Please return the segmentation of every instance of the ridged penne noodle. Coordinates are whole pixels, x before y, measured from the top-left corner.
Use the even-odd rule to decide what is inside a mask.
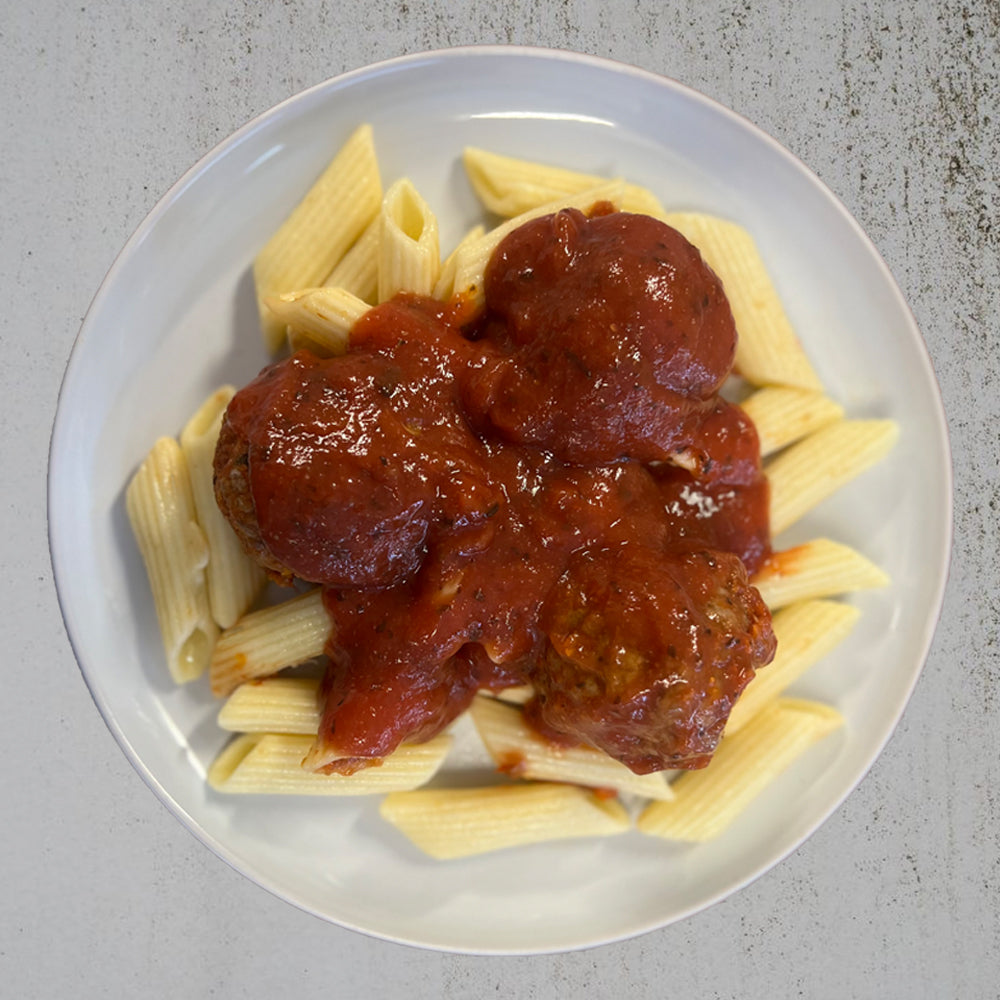
[[[859,590],[883,587],[889,583],[889,576],[876,565],[851,547],[826,539],[817,539],[807,543],[774,553],[767,559],[752,581],[772,611],[795,602],[833,596]]]
[[[736,733],[779,696],[811,667],[836,647],[850,634],[860,615],[857,607],[836,601],[812,600],[786,606],[773,616],[773,628],[777,641],[777,651],[772,662],[760,670],[743,691],[730,714],[725,731],[729,735]]]
[[[176,682],[183,683],[200,676],[208,665],[218,632],[209,604],[205,574],[209,551],[205,535],[198,523],[188,467],[180,446],[173,438],[162,437],[157,441],[131,480],[126,491],[126,511],[147,571],[169,671]]]
[[[626,831],[630,826],[628,815],[617,800],[600,796],[578,786],[544,783],[523,783],[468,789],[427,789],[389,794],[381,805],[380,814],[409,838],[416,846],[435,859],[452,859],[509,847],[567,838],[611,835]]]
[[[309,736],[286,734],[264,734],[252,733],[237,737],[218,756],[208,772],[208,783],[219,792],[249,794],[339,795],[370,795],[417,788],[428,781],[439,768],[451,746],[451,738],[444,734],[422,744],[404,745],[377,764],[348,775],[315,773],[303,769],[302,760],[312,742]]]
[[[753,239],[745,229],[726,220],[699,213],[667,213],[662,219],[677,229],[699,249],[706,262],[722,280],[739,334],[734,369],[753,385],[785,385],[821,391],[823,387],[788,320],[777,293]]]
[[[346,352],[351,328],[372,306],[345,289],[335,287],[319,287],[302,289],[265,300],[269,311],[286,326],[289,343],[293,351],[305,347],[322,356],[340,355]]]
[[[639,775],[605,753],[588,747],[557,747],[537,735],[524,720],[521,710],[491,697],[479,695],[473,701],[469,711],[485,747],[502,771],[514,777],[545,781],[554,781],[632,793],[655,799],[670,799],[673,795],[665,772]]]
[[[293,666],[322,655],[331,631],[331,623],[322,601],[322,591],[317,589],[281,603],[246,615],[220,636],[211,659],[210,672],[211,690],[217,696],[229,695],[239,684],[252,679],[269,676],[286,667]]]
[[[306,195],[255,258],[253,272],[265,340],[270,350],[278,349],[285,335],[285,324],[264,305],[266,299],[298,290],[320,285],[377,214],[382,200],[382,189],[370,125],[362,125],[353,133]]]
[[[180,435],[180,444],[188,466],[197,518],[208,543],[209,557],[205,572],[209,601],[214,620],[222,629],[231,626],[247,611],[264,586],[265,578],[263,571],[246,553],[229,523],[220,511],[215,498],[213,483],[213,459],[225,409],[235,392],[233,386],[224,386],[215,391],[189,420]]]
[[[433,212],[408,179],[404,178],[393,184],[386,193],[380,212],[377,277],[377,296],[379,302],[384,302],[400,291],[431,295],[440,271],[440,254],[438,224]]]
[[[505,156],[468,146],[463,152],[463,161],[467,175],[478,197],[488,211],[506,218],[513,217],[546,204],[602,184],[605,178],[572,170],[549,166],[532,161]],[[664,214],[662,204],[649,190],[633,184],[625,184],[621,207],[624,211],[656,216]]]
[[[381,223],[380,218],[377,214],[355,243],[347,252],[324,282],[326,286],[339,287],[370,304],[375,304],[377,300],[378,270],[378,252]]]
[[[494,250],[510,232],[532,219],[552,214],[565,208],[577,208],[587,213],[596,203],[607,202],[617,208],[621,207],[625,184],[619,179],[606,182],[584,191],[541,206],[510,219],[463,247],[457,257],[454,284],[454,294],[466,296],[473,307],[480,307],[485,301],[483,287],[486,267]]]
[[[280,733],[316,736],[322,715],[318,701],[319,680],[315,678],[289,677],[269,677],[243,683],[230,695],[218,713],[217,722],[220,728],[233,732]]]
[[[892,420],[841,420],[817,431],[789,447],[766,464],[765,471],[770,487],[770,528],[772,536],[778,535],[819,503],[886,455],[898,438],[899,426]]]
[[[741,403],[741,407],[753,421],[758,434],[761,456],[764,457],[843,417],[843,408],[821,392],[784,386],[772,386],[759,389]]]
[[[842,725],[844,719],[835,709],[819,703],[793,699],[781,699],[771,704],[737,735],[725,735],[706,769],[684,773],[674,783],[676,797],[670,802],[653,802],[644,809],[637,821],[638,830],[649,835],[692,842],[709,840],[723,832],[762,791],[808,749]]]
[[[463,237],[442,264],[438,279],[433,290],[433,297],[441,301],[446,301],[454,295],[454,284],[460,255],[468,245],[481,238],[485,233],[485,227],[480,224],[471,228]]]

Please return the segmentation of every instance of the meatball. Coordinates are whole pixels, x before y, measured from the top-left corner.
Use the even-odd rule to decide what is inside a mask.
[[[454,377],[449,367],[458,334],[436,328],[427,317],[403,304],[395,308],[395,338],[388,347],[321,359],[304,350],[268,368],[232,399],[226,413],[215,458],[215,487],[218,504],[246,548],[279,582],[296,578],[337,587],[387,587],[411,577],[425,556],[428,536],[440,527],[481,521],[500,499],[488,476],[485,446],[472,435],[458,407]]]
[[[736,555],[708,550],[663,552],[631,544],[577,553],[562,576],[542,618],[549,643],[530,678],[538,694],[525,710],[536,727],[555,740],[586,743],[605,751],[638,773],[675,768],[697,768],[707,764],[720,738],[734,702],[759,667],[771,661],[776,646],[768,611],[757,591],[749,585],[743,565]]]
[[[567,462],[585,464],[633,458],[648,462],[668,460],[677,454],[699,452],[700,427],[712,415],[716,393],[732,367],[736,341],[735,323],[719,280],[696,250],[678,231],[651,217],[618,212],[589,218],[572,208],[525,224],[504,239],[491,259],[485,278],[486,313],[482,334],[498,343],[503,353],[489,360],[469,383],[465,402],[480,424],[509,441],[543,447]]]

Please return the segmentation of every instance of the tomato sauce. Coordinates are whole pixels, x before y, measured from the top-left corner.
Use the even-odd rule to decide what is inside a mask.
[[[767,495],[753,423],[717,394],[731,367],[737,335],[721,284],[681,234],[645,216],[568,211],[523,225],[501,244],[486,270],[486,310],[468,323],[460,307],[405,294],[368,312],[355,326],[346,356],[322,359],[303,351],[267,370],[234,398],[226,418],[228,441],[245,442],[255,525],[272,561],[293,576],[323,584],[333,627],[318,747],[325,770],[347,770],[391,752],[402,740],[428,739],[464,710],[476,691],[529,682],[537,689],[526,715],[550,740],[598,745],[637,771],[702,766],[710,758],[735,698],[775,648],[767,610],[746,577],[768,556]]]

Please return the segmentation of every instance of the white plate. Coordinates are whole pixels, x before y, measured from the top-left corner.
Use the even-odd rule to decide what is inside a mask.
[[[170,190],[126,245],[95,298],[69,362],[52,438],[49,492],[51,554],[67,629],[95,701],[130,760],[168,807],[218,855],[270,891],[331,921],[393,940],[458,952],[524,953],[570,949],[632,936],[689,915],[749,882],[794,849],[849,793],[873,761],[897,722],[926,655],[941,601],[950,541],[950,465],[940,397],[919,332],[884,263],[848,213],[801,163],[740,117],[675,83],[632,68],[570,53],[482,47],[417,55],[359,70],[304,92],[250,123],[210,153]],[[248,270],[253,256],[355,124],[372,122],[385,178],[408,174],[442,218],[444,246],[480,215],[460,169],[459,152],[467,143],[628,178],[652,187],[670,208],[712,211],[744,223],[756,237],[794,322],[831,393],[855,416],[892,416],[902,424],[901,439],[890,458],[812,513],[793,537],[825,534],[857,546],[892,574],[891,589],[854,598],[865,612],[853,637],[797,688],[837,705],[847,717],[847,730],[800,762],[752,806],[731,832],[702,847],[673,846],[633,833],[604,841],[540,845],[443,865],[424,858],[378,819],[376,802],[225,798],[205,788],[205,768],[224,741],[205,682],[175,689],[167,678],[144,572],[128,529],[122,494],[129,476],[158,434],[175,434],[205,395],[221,381],[246,382],[264,363]]]

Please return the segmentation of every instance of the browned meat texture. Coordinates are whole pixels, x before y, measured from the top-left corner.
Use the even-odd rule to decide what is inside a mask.
[[[276,558],[262,537],[254,506],[250,483],[248,439],[228,419],[224,419],[216,449],[214,461],[214,487],[217,504],[233,528],[245,551],[261,565],[272,579],[281,584],[290,584],[294,578],[292,572]]]
[[[618,548],[579,552],[556,587],[542,620],[550,639],[540,664],[530,673],[537,695],[526,710],[539,729],[556,739],[587,743],[609,753],[638,773],[705,766],[714,752],[733,704],[758,667],[770,661],[776,647],[768,612],[757,591],[748,584],[745,568],[736,556],[718,551],[662,552],[628,544]]]

